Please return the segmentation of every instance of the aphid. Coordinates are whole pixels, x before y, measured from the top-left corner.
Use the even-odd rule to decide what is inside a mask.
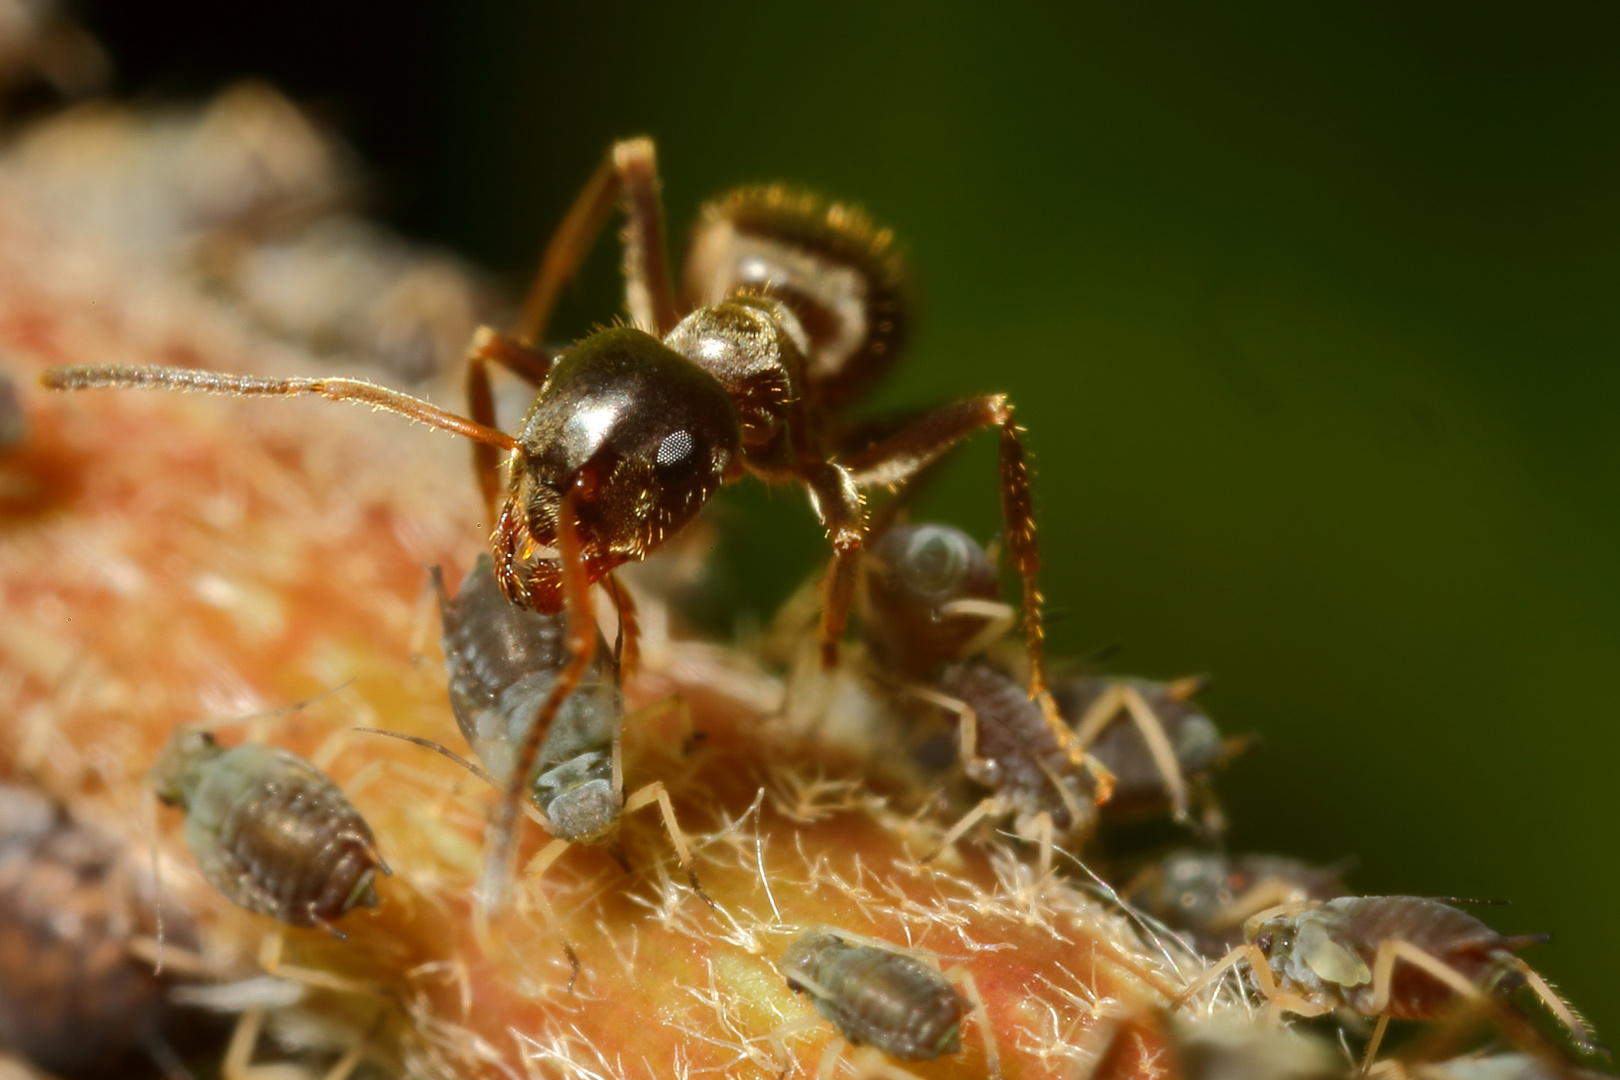
[[[1198,952],[1211,959],[1217,959],[1244,942],[1243,923],[1251,916],[1277,905],[1329,900],[1344,895],[1340,867],[1319,867],[1286,857],[1266,855],[1228,856],[1217,852],[1174,851],[1139,873],[1122,891],[1123,898],[1172,929],[1187,935]]]
[[[1296,1030],[1224,1020],[1193,1023],[1167,1015],[1157,1004],[1133,1003],[1127,995],[1123,1012],[1099,1011],[1098,1022],[1082,1041],[1097,1049],[1082,1078],[1151,1075],[1179,1077],[1188,1080],[1345,1080],[1343,1060],[1328,1043]]]
[[[977,655],[1007,630],[1007,608],[996,599],[994,566],[985,550],[964,533],[950,526],[928,524],[893,527],[874,544],[867,561],[863,630],[885,680],[899,692],[942,708],[956,717],[959,757],[968,778],[995,791],[957,822],[941,843],[942,850],[986,817],[1013,815],[1016,833],[1041,842],[1043,869],[1049,869],[1054,838],[1082,833],[1095,823],[1091,805],[1107,794],[1105,774],[1082,751],[1067,725],[1016,681]]]
[[[1410,1064],[1394,1059],[1387,1059],[1370,1068],[1368,1075],[1375,1080],[1602,1080],[1605,1075],[1589,1070],[1572,1068],[1560,1063],[1555,1065],[1544,1057],[1526,1053],[1499,1053],[1487,1055],[1470,1055],[1446,1061]]]
[[[1057,680],[1051,690],[1060,712],[1074,725],[1077,741],[1115,776],[1115,786],[1106,813],[1127,816],[1159,811],[1167,800],[1176,821],[1189,822],[1192,803],[1201,804],[1200,825],[1208,835],[1219,835],[1224,824],[1207,779],[1230,758],[1240,741],[1224,740],[1216,726],[1191,700],[1204,684],[1197,676],[1165,683],[1133,678],[1080,675]]]
[[[23,445],[27,435],[27,422],[16,393],[15,381],[3,371],[0,371],[0,454]]]
[[[30,786],[0,784],[0,1045],[22,1054],[43,1069],[62,1076],[116,1075],[143,1051],[163,1056],[163,1038],[176,1017],[164,998],[171,981],[129,950],[133,940],[150,929],[150,909],[132,886],[138,861],[125,858],[121,846],[102,832],[75,820],[60,806]]]
[[[316,395],[386,409],[474,440],[478,482],[495,523],[491,546],[497,582],[510,601],[538,611],[570,611],[569,663],[520,749],[496,836],[511,836],[530,767],[555,711],[587,669],[592,648],[588,588],[621,564],[641,560],[694,517],[718,486],[751,471],[764,480],[801,483],[829,534],[835,552],[825,577],[820,638],[823,666],[832,666],[851,601],[866,526],[861,489],[901,484],[980,427],[1000,428],[1001,499],[1013,562],[1024,581],[1023,612],[1035,695],[1045,690],[1033,515],[1024,450],[1005,396],[990,394],[947,405],[866,446],[841,445],[839,413],[895,361],[909,329],[906,274],[890,235],[852,208],[779,186],[741,189],[707,206],[693,234],[679,304],[667,266],[654,151],[650,139],[617,143],[569,211],[545,251],[513,337],[481,329],[468,351],[469,419],[392,389],[343,378],[272,378],[150,367],[97,366],[52,368],[42,379],[49,388],[146,387],[252,396]],[[538,347],[560,288],[575,272],[617,200],[626,211],[624,266],[632,325],[601,329],[559,354]],[[541,388],[516,438],[496,429],[489,370],[501,365]],[[498,842],[488,856],[484,903],[500,907],[514,849]],[[498,467],[503,453],[510,465],[503,499]]]
[[[835,1026],[844,1039],[857,1047],[870,1046],[901,1060],[924,1061],[959,1052],[961,1022],[970,1012],[978,1011],[990,1075],[1000,1074],[994,1041],[970,975],[963,968],[952,971],[968,991],[965,996],[936,964],[914,954],[855,937],[827,931],[811,931],[793,941],[779,964],[790,988],[808,996],[818,1012]]]
[[[379,903],[374,883],[375,872],[391,873],[377,851],[371,829],[338,787],[315,767],[287,751],[251,742],[223,749],[209,732],[188,725],[176,729],[151,772],[151,783],[160,799],[185,811],[185,838],[205,878],[229,900],[247,909],[298,927],[319,926],[341,938],[333,923],[355,907],[371,907]]]
[[[1251,918],[1244,928],[1247,940],[1202,975],[1181,996],[1184,1001],[1239,961],[1247,961],[1258,987],[1273,1009],[1314,1017],[1341,1007],[1378,1020],[1365,1057],[1371,1063],[1389,1019],[1432,1019],[1457,1006],[1459,999],[1478,1001],[1525,982],[1585,1049],[1596,1049],[1589,1029],[1538,974],[1513,952],[1520,947],[1546,939],[1542,936],[1504,937],[1465,912],[1437,900],[1407,896],[1351,897],[1272,908]]]
[[[440,604],[443,641],[452,710],[468,743],[498,786],[508,783],[518,749],[537,720],[568,657],[566,616],[542,614],[511,605],[498,588],[490,557],[481,555],[453,598],[449,596],[437,567],[433,573]],[[539,873],[572,843],[602,844],[615,837],[622,815],[657,802],[681,861],[696,886],[690,855],[662,781],[650,783],[625,798],[618,739],[625,713],[617,663],[604,641],[598,640],[589,669],[560,707],[542,743],[525,790],[549,823],[555,840],[531,862],[530,873]]]

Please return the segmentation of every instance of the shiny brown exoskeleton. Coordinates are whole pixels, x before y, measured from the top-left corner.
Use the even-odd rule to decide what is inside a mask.
[[[1011,610],[998,599],[994,564],[985,550],[959,529],[936,524],[894,526],[874,543],[865,563],[863,632],[883,681],[900,693],[934,704],[956,716],[959,756],[968,778],[996,792],[957,822],[941,845],[949,845],[986,816],[1013,815],[1017,834],[1041,841],[1043,865],[1049,864],[1054,839],[1083,834],[1096,820],[1090,806],[1106,794],[1105,772],[1086,757],[1070,729],[1015,679],[980,655],[1011,625]]]
[[[1275,1009],[1313,1017],[1342,1007],[1380,1020],[1366,1052],[1370,1063],[1389,1019],[1433,1020],[1468,1000],[1479,1001],[1526,982],[1586,1050],[1596,1048],[1589,1029],[1538,974],[1514,954],[1517,949],[1546,939],[1541,935],[1506,937],[1467,913],[1438,900],[1406,896],[1350,897],[1282,906],[1258,913],[1245,924],[1245,941],[1191,985],[1182,999],[1205,987],[1235,962],[1246,960],[1260,990]]]
[[[140,867],[113,838],[80,821],[35,788],[18,784],[0,784],[0,1044],[58,1076],[120,1075],[145,1052],[158,1052],[176,1017],[164,998],[172,980],[154,973],[152,963],[137,958],[129,948],[136,938],[153,930],[150,898],[137,889]],[[170,932],[189,943],[187,926],[171,911]]]
[[[297,927],[320,926],[341,937],[332,924],[353,908],[376,906],[375,873],[391,873],[378,854],[370,827],[336,785],[311,764],[284,750],[250,742],[223,749],[207,731],[183,726],[177,729],[152,769],[152,784],[160,799],[185,811],[185,838],[205,878],[228,899],[245,908]]]
[[[901,1060],[924,1061],[960,1051],[962,1021],[975,1010],[975,1002],[958,990],[940,967],[918,956],[859,939],[825,931],[813,931],[796,938],[778,964],[790,988],[807,995],[821,1015],[831,1022],[848,1042],[856,1046],[870,1046]],[[987,1043],[986,1052],[991,1074],[999,1073],[994,1043]],[[964,970],[961,974],[974,997],[976,992]]]
[[[1320,867],[1287,857],[1267,855],[1229,856],[1218,852],[1178,851],[1168,854],[1137,874],[1121,891],[1122,898],[1188,938],[1198,952],[1210,959],[1218,959],[1244,941],[1243,926],[1247,918],[1276,905],[1333,899],[1345,894],[1340,867]]]
[[[894,363],[908,332],[907,277],[890,235],[851,207],[779,186],[742,189],[708,205],[693,233],[679,301],[667,267],[655,155],[649,139],[617,143],[578,198],[546,249],[514,336],[480,330],[469,352],[470,420],[394,390],[343,378],[278,379],[148,367],[71,367],[52,369],[42,379],[47,388],[147,387],[253,396],[317,395],[387,409],[474,440],[478,476],[495,522],[491,551],[500,588],[513,603],[543,611],[570,610],[570,662],[522,748],[502,812],[502,833],[516,823],[526,777],[552,715],[587,668],[595,634],[589,629],[588,587],[621,564],[642,559],[695,515],[717,487],[746,473],[804,486],[833,543],[834,555],[825,577],[820,638],[824,664],[831,666],[849,609],[866,526],[862,489],[900,485],[980,427],[1000,428],[1001,498],[1013,561],[1024,582],[1023,618],[1029,645],[1032,695],[1045,690],[1033,515],[1024,451],[1005,396],[989,394],[945,406],[872,443],[850,443],[839,411]],[[623,205],[627,300],[633,325],[602,329],[559,353],[539,347],[559,289],[574,274],[616,202]],[[541,388],[516,438],[496,429],[488,367],[501,365]],[[509,846],[490,853],[502,879],[513,855]],[[503,498],[498,466],[503,453],[510,461]]]

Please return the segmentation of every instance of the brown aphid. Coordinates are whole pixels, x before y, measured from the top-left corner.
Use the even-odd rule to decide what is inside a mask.
[[[296,927],[321,927],[342,938],[332,924],[353,908],[376,906],[375,872],[392,873],[378,854],[370,827],[336,785],[311,764],[284,750],[251,742],[225,749],[206,731],[184,725],[176,730],[151,771],[151,783],[160,799],[185,811],[184,836],[205,878],[231,902]]]
[[[1540,934],[1507,938],[1471,915],[1441,901],[1418,896],[1351,897],[1272,908],[1251,918],[1245,926],[1246,941],[1187,988],[1183,1000],[1205,987],[1240,960],[1247,962],[1258,987],[1274,1009],[1313,1017],[1341,1008],[1379,1019],[1365,1056],[1371,1063],[1389,1019],[1433,1020],[1467,1002],[1488,1003],[1507,989],[1526,983],[1587,1051],[1597,1048],[1587,1026],[1535,971],[1513,953],[1526,945],[1545,940]]]
[[[174,1015],[164,996],[171,982],[129,951],[132,940],[151,930],[151,908],[139,894],[122,845],[100,831],[73,819],[64,808],[33,788],[15,784],[0,785],[0,1045],[61,1076],[116,1075],[158,1044]],[[170,918],[171,929],[184,941],[190,936],[175,912]]]
[[[1345,894],[1340,867],[1321,867],[1288,857],[1251,854],[1231,857],[1223,853],[1185,850],[1172,852],[1141,871],[1120,891],[1123,899],[1190,939],[1196,950],[1209,959],[1217,959],[1244,942],[1243,925],[1253,915],[1277,905],[1329,900]]]
[[[981,546],[959,529],[937,523],[891,527],[873,546],[865,562],[863,631],[880,679],[898,693],[936,706],[955,716],[959,758],[969,779],[995,792],[958,821],[940,844],[947,847],[984,818],[1012,816],[1017,835],[1042,843],[1042,867],[1049,870],[1054,842],[1084,835],[1096,821],[1091,806],[1107,795],[1107,773],[1086,757],[1073,734],[1044,695],[1035,695],[980,654],[1011,627],[1012,610],[998,600],[993,562]]]
[[[569,610],[569,663],[518,753],[496,835],[512,834],[530,768],[556,710],[587,670],[594,644],[588,588],[622,564],[643,559],[695,516],[717,487],[750,472],[763,479],[803,485],[834,546],[824,585],[820,639],[823,666],[834,665],[867,532],[862,489],[899,486],[979,428],[999,428],[1001,497],[1013,564],[1024,580],[1023,613],[1035,695],[1045,691],[1032,499],[1022,443],[1006,396],[992,393],[946,405],[874,442],[846,446],[838,406],[892,361],[904,332],[903,269],[891,236],[850,207],[775,188],[736,194],[707,209],[685,274],[692,311],[680,310],[668,270],[655,153],[650,139],[618,142],[578,197],[546,249],[513,337],[480,329],[467,356],[470,419],[394,390],[344,378],[266,378],[157,367],[94,366],[53,368],[42,379],[49,389],[154,388],[251,396],[315,395],[389,410],[474,440],[477,476],[494,522],[491,546],[497,580],[510,601],[545,612]],[[617,202],[626,212],[624,272],[632,325],[601,329],[558,354],[539,347],[559,289],[574,273]],[[540,387],[516,438],[496,429],[489,368],[495,363]],[[497,842],[483,895],[486,906],[501,907],[515,848]],[[501,455],[510,465],[502,495]]]
[[[790,988],[808,996],[818,1012],[831,1023],[848,1042],[856,1046],[869,1046],[899,1060],[924,1061],[960,1051],[961,1021],[976,1009],[975,1002],[958,990],[938,966],[915,955],[856,938],[825,931],[811,931],[793,941],[779,964]],[[987,1057],[992,1075],[998,1072],[996,1053],[986,1025]],[[969,975],[961,974],[976,997]]]
[[[1244,741],[1224,739],[1216,726],[1192,699],[1205,682],[1196,676],[1168,682],[1112,676],[1078,675],[1057,680],[1051,690],[1060,712],[1075,728],[1077,741],[1115,776],[1113,794],[1104,814],[1124,818],[1163,812],[1167,805],[1177,822],[1193,822],[1193,806],[1200,807],[1196,827],[1212,837],[1224,831],[1224,820],[1209,782],[1214,772],[1231,758]]]

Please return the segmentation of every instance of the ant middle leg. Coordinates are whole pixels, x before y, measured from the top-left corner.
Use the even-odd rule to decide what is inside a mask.
[[[1041,600],[1037,584],[1039,563],[1027,458],[1006,395],[989,395],[949,404],[926,415],[895,434],[840,459],[860,488],[901,485],[938,459],[959,442],[982,427],[1000,427],[1000,483],[1002,508],[1012,562],[1023,583],[1022,609],[1030,666],[1030,697],[1047,697]]]

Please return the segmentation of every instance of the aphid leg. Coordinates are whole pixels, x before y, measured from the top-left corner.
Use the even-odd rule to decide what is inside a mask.
[[[1593,1052],[1601,1050],[1590,1027],[1578,1013],[1536,972],[1521,958],[1511,955],[1508,960],[1526,981],[1532,991],[1553,1014],[1568,1030],[1584,1051]]]
[[[822,666],[827,670],[836,666],[839,642],[851,609],[865,531],[864,501],[849,470],[830,461],[810,466],[800,477],[808,491],[814,507],[829,536],[835,552],[823,579],[821,619],[819,637]]]
[[[825,1046],[821,1055],[816,1074],[817,1080],[831,1080],[839,1058],[848,1043],[840,1036],[835,1035]]]
[[[906,694],[934,705],[956,716],[958,753],[964,770],[968,776],[978,782],[993,786],[995,763],[977,755],[977,713],[965,702],[922,685],[908,684],[899,688]]]
[[[1075,740],[1081,748],[1089,747],[1114,720],[1124,706],[1125,687],[1119,683],[1110,683],[1100,696],[1093,702],[1073,728]]]
[[[919,1080],[917,1075],[894,1064],[885,1057],[882,1052],[870,1047],[862,1047],[855,1050],[851,1056],[852,1071],[856,1080]]]
[[[250,1064],[258,1039],[265,1009],[261,1007],[253,1007],[243,1012],[234,1028],[221,1064],[221,1076],[226,1080],[252,1080],[254,1072]]]
[[[1016,624],[1018,616],[1015,608],[1002,602],[970,597],[947,602],[939,607],[939,614],[945,617],[966,617],[986,620],[983,628],[958,651],[960,656],[973,656],[984,651],[1007,635]]]
[[[619,667],[621,680],[627,680],[635,674],[640,662],[640,625],[635,600],[616,573],[609,573],[605,580],[606,588],[613,602],[618,616],[619,628],[615,643],[616,660]]]
[[[1271,999],[1278,989],[1272,977],[1264,955],[1257,947],[1251,944],[1244,944],[1235,947],[1185,986],[1170,1004],[1170,1011],[1175,1012],[1185,1005],[1205,989],[1216,984],[1228,971],[1240,962],[1247,962],[1263,995]]]
[[[782,1063],[778,1078],[785,1078],[793,1066],[786,1043],[786,1039],[801,1032],[821,1027],[823,1022],[819,1015],[808,1015],[786,1023],[772,1030],[768,1037],[777,1061]]]
[[[687,841],[680,827],[665,785],[660,781],[654,781],[633,792],[625,801],[622,812],[628,814],[656,802],[659,808],[665,828],[677,853],[679,863],[686,871],[690,886],[712,909],[717,906],[703,889],[698,878]]]
[[[555,681],[516,753],[503,800],[490,831],[490,838],[474,921],[487,927],[487,916],[505,907],[516,855],[518,819],[527,800],[528,782],[542,743],[563,701],[578,687],[591,660],[597,635],[594,613],[590,607],[589,580],[581,551],[574,504],[575,494],[570,492],[558,504],[557,536],[567,612],[567,637],[570,659]]]
[[[1403,940],[1391,938],[1380,941],[1372,967],[1371,996],[1366,1010],[1369,1015],[1382,1013],[1387,1009],[1392,990],[1394,965],[1399,960],[1409,963],[1452,989],[1466,999],[1477,999],[1481,997],[1480,989],[1475,983],[1443,961],[1413,944]]]
[[[999,1054],[994,1034],[985,1003],[971,974],[964,966],[958,965],[943,973],[948,980],[959,982],[965,995],[973,1006],[974,1020],[984,1045],[987,1072],[991,1080],[999,1080],[1000,1074]]]
[[[1005,808],[1001,800],[996,797],[988,797],[982,801],[960,819],[945,835],[935,849],[921,859],[920,863],[928,863],[937,857],[986,817],[1003,812]]]
[[[1367,1076],[1370,1070],[1387,1029],[1390,1016],[1386,1013],[1378,1017],[1374,1029],[1365,1049],[1358,1075],[1363,1077]]]
[[[1189,820],[1187,786],[1186,781],[1162,723],[1137,690],[1128,686],[1124,693],[1124,702],[1128,713],[1137,727],[1164,782],[1171,801],[1173,816],[1178,823]]]
[[[283,953],[285,928],[279,925],[262,939],[259,955],[259,964],[266,974],[311,986],[343,993],[372,996],[387,996],[378,986],[350,979],[317,969],[283,963],[281,958]]]
[[[945,405],[889,437],[841,459],[861,488],[899,485],[936,460],[957,443],[982,427],[997,426],[1001,429],[1000,464],[1001,500],[1012,564],[1023,580],[1023,614],[1031,670],[1030,697],[1044,697],[1047,685],[1044,660],[1040,594],[1037,587],[1039,561],[1026,456],[1012,414],[1012,409],[1004,395],[990,395]]]

